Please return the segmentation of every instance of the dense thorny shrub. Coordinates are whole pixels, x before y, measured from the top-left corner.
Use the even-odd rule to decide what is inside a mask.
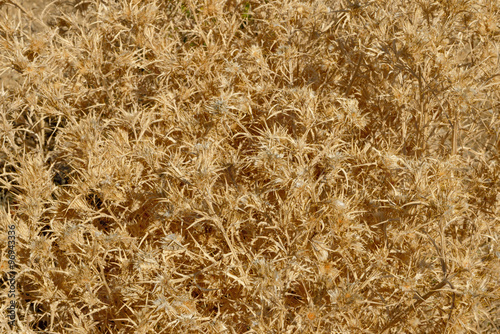
[[[41,332],[187,332],[326,332],[498,332],[500,319],[499,179],[498,45],[500,36],[499,7],[495,1],[271,1],[241,1],[93,0],[47,17],[3,6],[0,19],[1,72],[17,72],[18,83],[3,87],[0,95],[1,123],[2,255],[7,247],[7,225],[16,224],[17,242],[19,327]],[[2,312],[2,330],[9,328]]]

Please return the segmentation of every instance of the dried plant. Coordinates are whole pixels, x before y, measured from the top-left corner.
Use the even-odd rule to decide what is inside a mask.
[[[89,0],[33,11],[15,1],[0,1],[0,140],[0,232],[2,299],[8,300],[8,226],[16,225],[17,329],[32,333],[500,333],[500,139],[499,82],[500,5],[490,0],[342,1]],[[2,304],[0,332],[9,332],[6,304]]]

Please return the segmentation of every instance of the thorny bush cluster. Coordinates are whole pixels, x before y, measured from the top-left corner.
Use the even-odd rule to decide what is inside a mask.
[[[493,0],[402,1],[245,1],[91,0],[52,15],[35,15],[12,0],[0,3],[0,70],[20,76],[17,85],[4,85],[0,93],[1,235],[2,271],[6,261],[8,225],[15,224],[17,233],[18,327],[28,333],[498,333],[500,329],[500,165],[499,76],[500,6]],[[6,303],[1,304],[0,331],[7,332]],[[6,299],[6,274],[2,274],[2,300]]]

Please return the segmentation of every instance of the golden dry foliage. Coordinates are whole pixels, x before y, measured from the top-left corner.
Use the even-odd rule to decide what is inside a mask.
[[[75,3],[74,9],[38,16],[4,1],[0,3],[0,73],[18,73],[17,84],[3,85],[0,94],[1,269],[5,273],[8,225],[16,224],[18,328],[25,333],[500,333],[500,88],[500,4],[492,0],[391,0],[245,1],[91,0]],[[4,303],[0,317],[0,333],[9,331]],[[6,274],[2,274],[2,300],[7,299]]]

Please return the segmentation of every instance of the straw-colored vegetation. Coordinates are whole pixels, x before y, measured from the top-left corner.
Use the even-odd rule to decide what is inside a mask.
[[[17,83],[4,85],[0,92],[1,272],[7,267],[7,229],[16,224],[17,328],[23,333],[500,333],[500,88],[500,4],[495,0],[251,1],[86,0],[69,10],[56,1],[44,13],[34,13],[13,0],[0,2],[0,73],[18,75]],[[0,332],[7,332],[6,302],[1,303]],[[7,274],[3,274],[1,300],[7,300]]]

